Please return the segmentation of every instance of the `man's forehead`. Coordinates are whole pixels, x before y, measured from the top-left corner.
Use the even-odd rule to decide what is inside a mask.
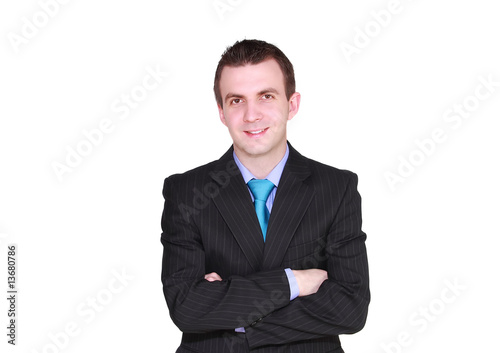
[[[284,89],[284,76],[278,63],[273,59],[271,58],[256,64],[248,64],[237,66],[225,66],[221,73],[221,87],[228,85],[234,86],[232,85],[242,86],[256,84],[261,84],[267,86],[274,82],[272,86],[279,90]]]

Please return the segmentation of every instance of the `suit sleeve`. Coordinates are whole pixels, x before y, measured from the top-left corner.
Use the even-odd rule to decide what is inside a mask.
[[[325,254],[328,274],[328,278],[321,286],[317,293],[309,296],[296,298],[287,306],[279,309],[265,317],[260,322],[246,330],[247,339],[251,348],[272,344],[281,344],[333,335],[354,333],[362,329],[366,321],[368,306],[370,299],[367,257],[365,243],[366,235],[361,229],[361,199],[357,189],[357,177],[354,173],[348,183],[337,213],[330,228],[325,247]]]
[[[201,333],[217,330],[233,330],[238,327],[247,327],[273,311],[288,304],[290,293],[287,277],[283,269],[278,269],[259,272],[246,277],[238,276],[232,276],[222,281],[209,282],[204,279],[205,271],[205,254],[200,234],[194,222],[186,222],[183,212],[190,212],[181,208],[183,201],[179,196],[179,185],[174,185],[174,178],[170,177],[165,180],[163,192],[165,203],[162,219],[162,230],[161,241],[164,247],[162,266],[162,276],[163,290],[172,320],[182,332]],[[267,304],[260,306],[256,309],[255,302]]]

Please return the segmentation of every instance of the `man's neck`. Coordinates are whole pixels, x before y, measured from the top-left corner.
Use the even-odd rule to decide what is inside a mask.
[[[286,151],[286,143],[279,149],[272,154],[260,155],[254,156],[243,153],[235,149],[235,153],[238,158],[241,162],[253,175],[259,179],[264,179],[272,171],[285,155]]]

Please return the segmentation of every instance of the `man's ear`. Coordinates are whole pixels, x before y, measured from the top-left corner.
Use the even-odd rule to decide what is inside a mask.
[[[300,105],[301,96],[300,93],[296,92],[294,93],[293,93],[289,100],[289,111],[288,120],[291,120],[298,112]]]
[[[219,113],[219,117],[222,123],[226,126],[227,126],[224,114],[222,107],[218,104],[217,105]]]

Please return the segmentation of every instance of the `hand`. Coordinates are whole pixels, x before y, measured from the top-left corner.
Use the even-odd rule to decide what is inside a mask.
[[[307,270],[292,270],[293,273],[297,281],[299,288],[299,297],[314,294],[316,293],[323,282],[328,279],[328,275],[325,270],[317,269],[309,269]]]
[[[222,281],[222,278],[215,272],[211,272],[213,273],[206,274],[204,277],[204,279],[210,282],[217,281]]]

